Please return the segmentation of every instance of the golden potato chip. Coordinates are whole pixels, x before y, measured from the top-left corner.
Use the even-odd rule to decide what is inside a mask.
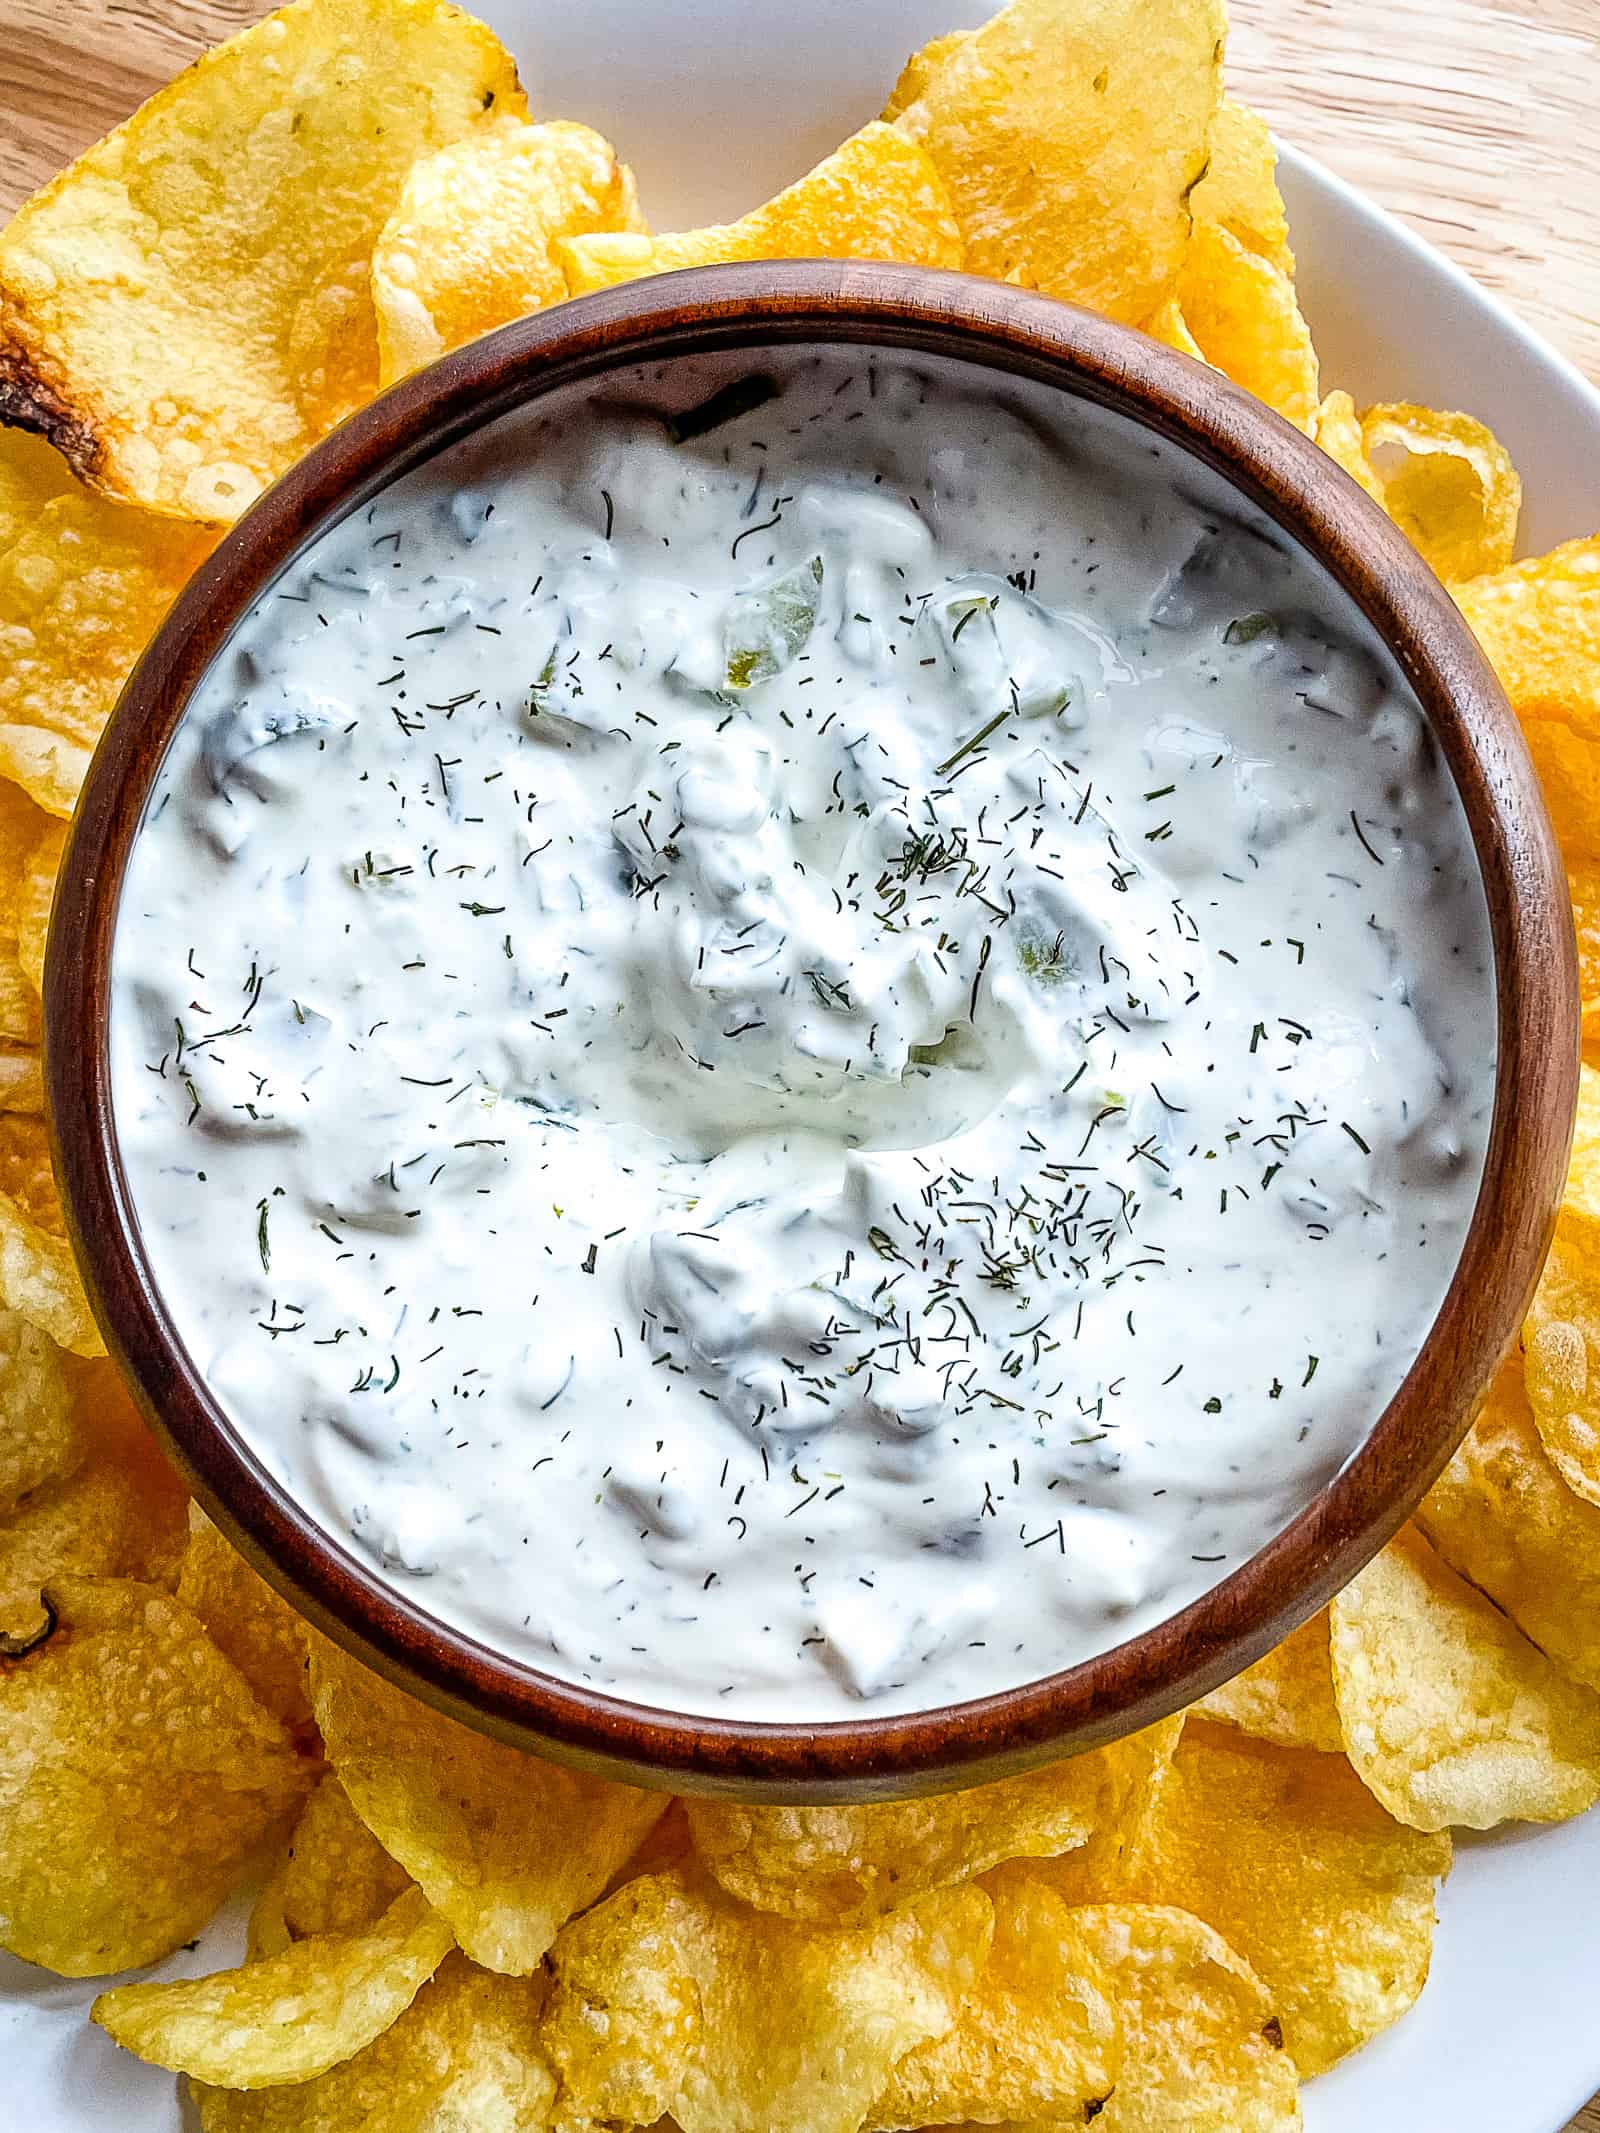
[[[1576,1680],[1600,1690],[1600,1509],[1569,1490],[1549,1458],[1528,1408],[1521,1356],[1513,1355],[1499,1372],[1476,1422],[1415,1514],[1417,1523],[1445,1561],[1497,1603],[1536,1645]]]
[[[1405,404],[1385,404],[1366,408],[1361,417],[1364,450],[1381,483],[1383,506],[1440,577],[1449,581],[1473,578],[1511,563],[1521,506],[1521,483],[1508,453],[1489,429],[1471,416]]]
[[[1331,1604],[1331,1654],[1338,1704],[1351,1764],[1390,1813],[1417,1829],[1436,1831],[1454,1824],[1483,1830],[1509,1819],[1552,1821],[1580,1813],[1600,1797],[1600,1697],[1568,1680],[1490,1602],[1447,1567],[1420,1536],[1409,1530],[1388,1545]]]
[[[759,1908],[802,1918],[843,1923],[864,1921],[921,1892],[964,1881],[1009,1858],[1061,1855],[1085,1844],[1098,1830],[1119,1827],[1132,1793],[1147,1781],[1156,1743],[1119,1744],[965,1791],[879,1804],[803,1807],[765,1807],[701,1796],[683,1802],[697,1852],[710,1873],[730,1893]]]
[[[1297,2071],[1271,2000],[1260,1980],[1213,1929],[1183,1910],[1153,1904],[1096,1906],[1068,1914],[1078,1937],[1092,1952],[1112,1998],[1124,2037],[1118,2084],[1096,2126],[1098,2133],[1287,2133],[1300,2125]]]
[[[55,497],[75,487],[77,482],[63,458],[43,439],[15,429],[0,431],[0,557]]]
[[[0,1945],[68,1976],[96,1975],[155,1961],[197,1933],[262,1846],[274,1836],[305,1789],[307,1770],[278,1722],[256,1704],[243,1681],[178,1602],[156,1588],[125,1581],[61,1578],[46,1588],[56,1624],[44,1641],[23,1657],[0,1661]]]
[[[669,1804],[666,1796],[587,1777],[493,1741],[424,1706],[319,1638],[312,1642],[311,1695],[326,1750],[356,1813],[450,1923],[462,1948],[484,1967],[519,1974],[534,1970],[567,1918],[594,1900]]]
[[[1324,396],[1313,418],[1311,433],[1315,442],[1330,456],[1376,501],[1383,503],[1382,486],[1366,454],[1360,421],[1351,394],[1336,389]]]
[[[366,275],[372,246],[415,160],[524,104],[511,60],[484,25],[441,0],[297,0],[202,58],[27,203],[0,236],[0,418],[46,434],[83,477],[110,494],[183,519],[226,522],[377,385],[376,333]]]
[[[305,1632],[299,1615],[252,1569],[196,1505],[191,1505],[189,1539],[178,1586],[178,1598],[199,1619],[216,1645],[237,1666],[259,1700],[292,1730],[309,1727],[312,1721],[308,1689]]]
[[[1522,724],[1567,861],[1600,860],[1600,534],[1567,543],[1545,555],[1451,587],[1452,593],[1486,652]]]
[[[459,1954],[449,1954],[406,2011],[367,2048],[313,2081],[250,2091],[189,2084],[203,2133],[538,2133],[548,2125],[553,2081],[536,2048],[536,2031],[545,1986],[540,1978],[511,1979],[474,1968]]]
[[[49,1147],[48,1130],[42,1118],[0,1111],[0,1193],[13,1202],[20,1212],[50,1238],[63,1239],[65,1227],[56,1187]]]
[[[54,821],[44,825],[24,861],[21,877],[15,890],[14,907],[18,936],[18,960],[36,993],[42,994],[45,953],[56,879],[58,874],[66,835],[65,824]]]
[[[415,163],[372,252],[372,289],[377,318],[381,381],[385,385],[496,326],[566,299],[566,278],[552,251],[554,239],[594,231],[643,231],[632,174],[602,137],[585,126],[561,121],[536,126],[509,117]]]
[[[925,1894],[865,1928],[845,1929],[803,1924],[746,1909],[682,1870],[634,1881],[564,1929],[550,1955],[555,1984],[539,2043],[557,2077],[556,2123],[649,2125],[670,2114],[684,2133],[855,2133],[898,2062],[917,2046],[950,2030],[987,1957],[993,1925],[990,1899],[973,1887]]]
[[[1435,1881],[1449,1869],[1449,1838],[1409,1830],[1392,1819],[1341,1757],[1251,1740],[1232,1729],[1190,1719],[1151,1812],[1126,1856],[1119,1877],[1126,1897],[1185,1908],[1214,1928],[1262,1979],[1281,2021],[1284,2040],[1303,2076],[1321,2072],[1393,2022],[1413,2003],[1426,1978],[1433,1934]]]
[[[1213,117],[1208,138],[1205,174],[1191,192],[1190,205],[1196,221],[1209,221],[1227,230],[1243,245],[1292,278],[1295,264],[1289,241],[1286,211],[1275,177],[1276,155],[1266,123],[1248,104],[1224,94]]]
[[[0,1519],[40,1485],[64,1479],[81,1464],[86,1449],[74,1410],[73,1394],[59,1348],[16,1313],[0,1309]],[[0,1527],[0,1565],[5,1561],[5,1537]]]
[[[1523,1328],[1524,1382],[1532,1416],[1545,1450],[1567,1488],[1592,1505],[1600,1505],[1600,1298],[1594,1259],[1581,1253],[1576,1239],[1559,1230]]]
[[[994,1931],[990,1954],[952,2029],[910,2050],[868,2112],[868,2128],[903,2129],[967,2122],[1025,2121],[1078,2126],[1098,2115],[1119,2076],[1122,2035],[1090,1936],[1072,1911],[1043,1884],[1018,1881],[994,1893]]]
[[[1201,362],[1207,360],[1189,329],[1177,296],[1168,296],[1150,318],[1143,322],[1142,330],[1171,347]]]
[[[943,185],[923,151],[886,124],[871,122],[801,179],[733,224],[650,237],[625,233],[557,238],[554,249],[571,295],[575,296],[645,276],[698,265],[768,258],[843,258],[889,260],[934,267],[958,267],[962,261],[961,242]]]
[[[1581,861],[1567,865],[1567,882],[1573,909],[1578,961],[1582,1037],[1586,1055],[1593,1059],[1600,1048],[1600,865]]]
[[[949,32],[934,39],[914,53],[907,61],[880,115],[886,121],[892,121],[922,97],[937,71],[971,35],[969,30]]]
[[[1571,1153],[1559,1218],[1559,1231],[1567,1247],[1585,1257],[1600,1250],[1600,1070],[1581,1064]]]
[[[183,584],[215,543],[216,530],[170,522],[93,495],[75,483],[39,508],[0,556],[0,772],[52,815],[70,816],[90,757],[128,673]],[[13,433],[0,430],[0,464],[13,449]]]
[[[1176,288],[1186,326],[1206,361],[1309,434],[1318,413],[1318,362],[1289,277],[1268,259],[1248,249],[1231,231],[1216,223],[1196,221]]]
[[[1232,1725],[1251,1736],[1283,1745],[1339,1753],[1344,1746],[1330,1668],[1327,1613],[1316,1614],[1265,1657],[1195,1705],[1198,1715]]]
[[[1205,170],[1207,138],[1218,103],[1226,17],[1219,0],[1016,0],[932,66],[917,98],[893,122],[928,151],[953,203],[970,271],[1041,290],[1132,324],[1149,317],[1175,285],[1190,229],[1189,195]]]
[[[281,1910],[286,1933],[294,1940],[320,1934],[360,1933],[371,1927],[408,1884],[408,1877],[360,1821],[337,1777],[329,1771],[311,1795],[287,1845],[282,1867]]]
[[[61,1236],[52,1233],[13,1196],[0,1192],[0,1305],[19,1313],[60,1347],[82,1356],[96,1356],[105,1351],[79,1279],[71,1248]]]
[[[280,1855],[262,1882],[251,1908],[246,1927],[246,1959],[251,1962],[263,1961],[284,1952],[293,1942],[283,1917],[283,1888],[287,1859],[286,1853]]]
[[[1047,1886],[1072,1906],[1097,1903],[1119,1894],[1124,1881],[1126,1861],[1152,1813],[1184,1730],[1184,1717],[1178,1714],[1090,1753],[1104,1766],[1105,1795],[1092,1832],[1084,1844],[1051,1857],[1018,1857],[988,1871],[983,1879],[992,1892],[1008,1886],[1013,1877]]]
[[[403,2013],[455,1943],[447,1925],[414,1887],[401,1894],[366,1934],[317,1936],[296,1943],[272,1958],[196,1979],[123,1985],[97,1996],[91,2016],[118,2044],[142,2059],[220,2086],[249,2090],[310,2081],[364,2049]]]
[[[69,1426],[75,1463],[71,1471],[34,1489],[0,1525],[0,1636],[15,1649],[28,1647],[47,1627],[48,1617],[40,1596],[43,1587],[59,1575],[131,1578],[169,1590],[176,1584],[186,1531],[186,1496],[181,1482],[143,1426],[108,1362],[75,1367]]]

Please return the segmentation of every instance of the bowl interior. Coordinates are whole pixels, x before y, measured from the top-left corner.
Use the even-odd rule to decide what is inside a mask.
[[[67,1221],[110,1349],[203,1500],[253,1559],[318,1625],[418,1693],[473,1724],[634,1781],[779,1798],[886,1797],[975,1781],[1092,1745],[1179,1708],[1249,1662],[1324,1602],[1398,1526],[1451,1452],[1522,1315],[1559,1198],[1576,1089],[1576,985],[1565,882],[1516,725],[1450,600],[1384,517],[1316,448],[1210,372],[1122,328],[995,285],[897,268],[715,268],[611,293],[509,327],[400,386],[321,445],[237,527],[184,595],[130,682],[84,791],[58,894],[46,982],[47,1070]],[[115,1139],[107,1042],[110,949],[121,879],[145,800],[187,701],[247,609],[303,546],[410,468],[498,415],[642,364],[694,365],[695,392],[749,371],[763,349],[863,344],[952,359],[1114,410],[1193,456],[1198,484],[1243,499],[1311,552],[1361,614],[1418,695],[1461,796],[1484,882],[1495,954],[1499,1044],[1494,1122],[1481,1190],[1457,1273],[1422,1353],[1363,1445],[1311,1503],[1230,1578],[1154,1628],[1066,1672],[971,1703],[896,1717],[803,1725],[712,1720],[632,1705],[542,1674],[433,1619],[313,1523],[240,1439],[176,1337],[144,1251]]]

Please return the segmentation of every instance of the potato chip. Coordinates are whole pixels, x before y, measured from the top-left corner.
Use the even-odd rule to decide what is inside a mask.
[[[1521,506],[1521,483],[1508,453],[1488,427],[1469,415],[1404,404],[1385,404],[1366,408],[1361,417],[1364,450],[1381,483],[1385,509],[1441,578],[1449,581],[1469,579],[1511,563]]]
[[[1205,174],[1191,192],[1190,205],[1196,221],[1208,221],[1230,232],[1242,244],[1292,278],[1295,264],[1289,241],[1286,211],[1275,177],[1276,155],[1266,123],[1249,105],[1225,94],[1214,113],[1208,138]]]
[[[16,1311],[61,1347],[81,1356],[97,1356],[105,1351],[82,1287],[72,1252],[64,1238],[51,1232],[13,1196],[0,1192],[0,1306]]]
[[[573,297],[648,275],[699,265],[768,258],[844,258],[884,260],[934,267],[959,267],[963,249],[943,185],[923,151],[891,127],[875,121],[858,132],[808,174],[733,224],[651,237],[635,234],[600,234],[557,239],[554,249]]]
[[[1316,1614],[1265,1657],[1203,1699],[1194,1708],[1200,1716],[1230,1724],[1251,1736],[1283,1745],[1339,1753],[1344,1746],[1330,1668],[1327,1613]]]
[[[1097,2133],[1288,2133],[1299,2126],[1298,2075],[1270,1997],[1259,1979],[1214,1930],[1185,1911],[1153,1904],[1099,1906],[1068,1913],[1077,1937],[1092,1952],[1116,2007],[1123,2036],[1122,2066],[1117,2086],[1097,2124]]]
[[[973,1887],[926,1894],[865,1928],[843,1929],[803,1924],[748,1910],[682,1870],[634,1881],[563,1930],[550,1954],[555,1986],[539,2042],[558,2079],[555,2122],[650,2125],[669,2113],[684,2133],[854,2133],[904,2055],[951,2028],[988,1955],[994,1917],[988,1897]]]
[[[490,1740],[414,1700],[319,1638],[312,1640],[311,1699],[328,1755],[356,1813],[450,1922],[463,1949],[486,1968],[521,1974],[534,1970],[567,1918],[594,1900],[668,1805],[667,1797],[585,1776]]]
[[[1454,1824],[1484,1830],[1509,1819],[1552,1821],[1580,1813],[1600,1797],[1600,1697],[1568,1680],[1490,1602],[1447,1567],[1419,1535],[1409,1531],[1392,1541],[1331,1605],[1331,1653],[1338,1704],[1350,1760],[1365,1784],[1391,1813],[1414,1828],[1436,1831]]]
[[[260,1885],[247,1921],[246,1936],[246,1959],[258,1963],[281,1953],[294,1942],[283,1918],[283,1888],[287,1859],[286,1853],[280,1855]]]
[[[65,1228],[50,1155],[48,1130],[42,1118],[0,1112],[0,1194],[11,1200],[23,1215],[49,1238],[63,1239]]]
[[[94,1975],[154,1962],[197,1933],[265,1842],[274,1837],[305,1788],[307,1769],[279,1724],[256,1704],[243,1681],[178,1602],[152,1586],[64,1577],[46,1587],[56,1625],[44,1641],[24,1657],[0,1661],[0,1942],[17,1955],[72,1977]]]
[[[49,1625],[40,1594],[59,1575],[132,1578],[170,1590],[176,1584],[187,1531],[185,1490],[139,1419],[108,1362],[78,1368],[71,1394],[70,1439],[76,1463],[71,1471],[34,1489],[0,1525],[0,1637],[14,1649],[28,1647]]]
[[[934,76],[946,61],[965,43],[972,33],[966,29],[947,33],[930,41],[908,59],[880,115],[886,121],[891,122],[923,96]]]
[[[372,254],[372,291],[377,317],[381,380],[385,385],[492,328],[566,299],[566,278],[552,251],[554,239],[595,231],[643,231],[632,174],[601,135],[568,121],[534,125],[509,117],[421,160],[413,167]]]
[[[239,1669],[259,1700],[292,1730],[311,1727],[312,1719],[307,1685],[305,1632],[300,1618],[233,1548],[196,1504],[190,1507],[190,1534],[178,1587],[178,1598],[199,1619],[216,1645]]]
[[[1417,1510],[1416,1522],[1444,1560],[1498,1604],[1533,1642],[1575,1680],[1600,1690],[1600,1509],[1570,1491],[1551,1462],[1529,1411],[1521,1356],[1513,1355],[1500,1371],[1471,1430]]]
[[[190,2084],[203,2133],[536,2133],[547,2126],[554,2081],[537,2052],[536,2031],[544,1990],[542,1979],[511,1979],[476,1969],[458,1954],[449,1955],[404,2013],[367,2048],[312,2082],[249,2091]]]
[[[73,1395],[59,1348],[18,1314],[0,1308],[0,1519],[40,1485],[66,1478],[81,1464],[86,1449],[74,1410]],[[0,1565],[5,1561],[5,1541],[0,1528]]]
[[[77,487],[75,478],[63,458],[45,440],[19,430],[0,430],[0,557],[35,520],[53,498]]]
[[[948,190],[965,246],[967,270],[1063,297],[1131,324],[1150,317],[1175,284],[1190,230],[1189,195],[1205,170],[1207,137],[1219,99],[1225,16],[1219,0],[1015,0],[931,67],[918,99],[899,111],[894,124],[927,150]]]
[[[1331,457],[1377,502],[1383,503],[1382,486],[1366,454],[1360,421],[1351,394],[1336,389],[1324,397],[1314,415],[1310,432],[1314,441]]]
[[[1522,724],[1567,861],[1600,860],[1600,534],[1567,543],[1545,555],[1451,587],[1452,593],[1485,650]]]
[[[1146,1781],[1150,1767],[1142,1749],[1120,1743],[1064,1762],[967,1790],[916,1799],[862,1805],[767,1807],[697,1796],[683,1802],[697,1852],[710,1873],[730,1893],[759,1908],[821,1921],[862,1922],[921,1892],[963,1881],[1009,1858],[1061,1855],[1087,1843],[1099,1829],[1118,1826],[1132,1792]]]
[[[44,825],[24,861],[21,877],[15,888],[14,913],[18,936],[18,961],[37,993],[42,995],[45,954],[56,879],[58,874],[66,836],[65,824],[53,821]]]
[[[1303,2076],[1320,2072],[1394,2022],[1416,1998],[1426,1978],[1433,1934],[1435,1883],[1451,1864],[1449,1839],[1408,1829],[1391,1818],[1341,1757],[1251,1740],[1232,1729],[1192,1719],[1119,1874],[1124,1896],[1180,1906],[1212,1925],[1261,1978],[1281,2020],[1284,2040]]]
[[[97,1996],[91,2016],[118,2044],[142,2059],[220,2086],[249,2090],[309,2081],[364,2049],[403,2013],[455,1943],[448,1927],[415,1887],[401,1894],[374,1927],[366,1934],[318,1936],[296,1943],[273,1958],[195,1979],[127,1984]]]
[[[915,2128],[971,2121],[992,2124],[1010,2120],[1079,2126],[1098,2115],[1120,2074],[1121,2032],[1090,1937],[1080,1927],[1080,1918],[1043,1884],[1018,1881],[995,1893],[992,1950],[952,2029],[907,2053],[867,2115],[868,2128]]]
[[[70,816],[92,751],[132,666],[183,584],[215,543],[216,530],[162,520],[93,495],[74,482],[34,510],[0,555],[0,771],[51,815]],[[18,448],[17,433],[0,430],[0,469]]]
[[[1586,1053],[1591,1059],[1600,1054],[1600,865],[1581,861],[1568,865],[1567,882],[1573,910],[1578,962],[1582,1038]]]
[[[1309,434],[1318,415],[1318,360],[1288,276],[1268,259],[1248,249],[1228,228],[1197,220],[1176,288],[1186,326],[1207,362]]]
[[[329,1771],[311,1795],[288,1843],[283,1863],[281,1909],[286,1932],[293,1940],[320,1934],[360,1933],[371,1927],[408,1884],[408,1877],[360,1821],[337,1777]]]
[[[1143,323],[1142,330],[1176,350],[1202,362],[1207,360],[1189,329],[1177,296],[1173,295],[1165,299],[1154,314]]]
[[[1098,1903],[1118,1894],[1123,1885],[1128,1857],[1152,1813],[1181,1738],[1185,1721],[1180,1714],[1090,1752],[1105,1765],[1106,1788],[1103,1808],[1087,1841],[1073,1850],[1050,1857],[1016,1858],[986,1872],[985,1884],[992,1892],[1008,1886],[1013,1878],[1046,1885],[1071,1905]]]
[[[1559,1231],[1567,1248],[1585,1256],[1600,1250],[1600,1070],[1581,1064],[1571,1152],[1559,1218]]]
[[[1523,1329],[1524,1381],[1532,1417],[1548,1456],[1567,1488],[1590,1504],[1600,1506],[1600,1298],[1593,1261],[1578,1250],[1576,1240],[1558,1232]]]
[[[228,521],[377,385],[376,333],[367,278],[371,248],[415,159],[525,106],[511,61],[485,26],[441,0],[298,0],[207,54],[27,203],[0,237],[0,417],[49,436],[81,475],[109,494],[191,521]]]

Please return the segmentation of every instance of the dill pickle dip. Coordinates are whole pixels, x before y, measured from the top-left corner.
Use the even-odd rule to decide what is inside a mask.
[[[1452,1275],[1480,1181],[1493,1083],[1492,956],[1465,818],[1414,697],[1338,590],[1211,476],[1118,419],[963,368],[856,353],[775,355],[748,377],[679,362],[501,422],[397,483],[304,551],[244,622],[187,709],[138,832],[115,933],[111,1035],[117,1130],[150,1261],[184,1344],[251,1448],[324,1527],[426,1611],[560,1677],[677,1710],[793,1721],[932,1707],[1026,1682],[1120,1642],[1241,1566],[1349,1458],[1410,1366]]]

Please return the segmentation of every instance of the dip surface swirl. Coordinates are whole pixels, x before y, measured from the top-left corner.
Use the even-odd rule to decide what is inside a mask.
[[[1486,913],[1462,813],[1414,699],[1334,587],[1186,461],[1112,419],[947,366],[785,356],[731,386],[682,364],[456,445],[309,548],[244,624],[188,709],[137,837],[115,938],[112,1039],[117,1125],[147,1251],[183,1341],[250,1445],[318,1519],[427,1610],[556,1675],[678,1710],[795,1721],[924,1708],[1024,1683],[1120,1642],[1239,1568],[1350,1455],[1409,1368],[1451,1276],[1479,1185],[1493,1091],[1493,984]]]

